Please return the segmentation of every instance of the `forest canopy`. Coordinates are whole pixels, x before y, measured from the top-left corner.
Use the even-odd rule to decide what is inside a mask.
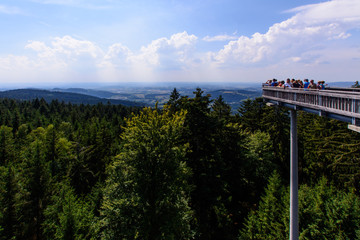
[[[244,100],[235,115],[221,96],[213,100],[200,89],[196,89],[193,96],[181,96],[175,88],[163,109],[130,107],[100,103],[96,105],[70,104],[55,100],[50,102],[40,99],[29,101],[0,99],[0,239],[207,239],[287,239],[289,230],[289,118],[287,109],[279,107],[267,107],[262,98]],[[299,112],[298,121],[299,153],[299,177],[300,239],[360,239],[360,200],[359,196],[360,160],[360,139],[357,133],[349,131],[344,123]]]

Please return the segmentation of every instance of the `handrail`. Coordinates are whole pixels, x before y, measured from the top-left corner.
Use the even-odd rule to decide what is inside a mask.
[[[322,112],[327,112],[354,118],[360,119],[360,92],[356,91],[346,91],[342,89],[337,88],[336,90],[330,89],[321,90],[315,89],[305,89],[287,88],[283,88],[267,86],[263,86],[263,97],[267,99],[285,103],[303,107],[305,107],[321,111]]]

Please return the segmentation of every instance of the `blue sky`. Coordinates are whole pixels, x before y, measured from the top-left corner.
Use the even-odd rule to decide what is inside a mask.
[[[15,85],[27,87],[38,84],[90,83],[88,82],[113,83],[144,81],[229,82],[261,82],[271,78],[309,78],[328,81],[359,81],[360,65],[360,0],[337,0],[327,1],[305,0],[274,0],[155,0],[151,1],[139,0],[2,0],[0,4],[0,85]]]

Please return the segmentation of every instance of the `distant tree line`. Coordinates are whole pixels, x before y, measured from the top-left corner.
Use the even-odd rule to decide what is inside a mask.
[[[231,109],[221,96],[214,100],[197,88],[192,97],[182,96],[174,89],[164,109],[127,107],[108,104],[86,105],[75,105],[57,101],[47,103],[44,99],[29,101],[0,99],[0,239],[215,239],[288,239],[289,189],[289,119],[287,110],[279,107],[267,107],[261,98],[244,101],[236,114],[231,114]],[[360,138],[356,133],[349,131],[343,123],[300,112],[298,117],[300,198],[300,239],[360,239],[360,218],[359,180],[360,174]]]

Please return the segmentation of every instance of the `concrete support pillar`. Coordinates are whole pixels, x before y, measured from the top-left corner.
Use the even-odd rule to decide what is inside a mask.
[[[299,238],[298,203],[298,149],[297,126],[297,110],[290,110],[290,118],[291,122],[290,131],[291,129],[290,136],[291,145],[290,154],[290,231],[289,240],[298,240]]]

